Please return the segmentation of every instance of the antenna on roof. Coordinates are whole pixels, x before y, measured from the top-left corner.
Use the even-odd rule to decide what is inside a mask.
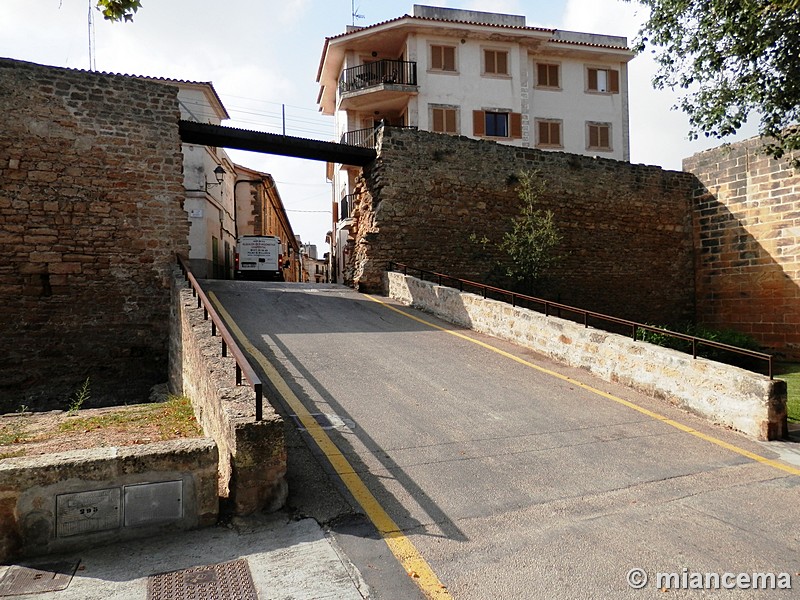
[[[89,71],[96,71],[96,60],[95,53],[96,49],[95,36],[95,30],[93,13],[92,0],[89,0],[88,21],[89,63]]]
[[[353,18],[352,24],[355,25],[355,20],[358,19],[365,19],[364,15],[358,14],[358,10],[360,9],[360,6],[358,7],[355,6],[355,0],[351,0],[352,20]]]

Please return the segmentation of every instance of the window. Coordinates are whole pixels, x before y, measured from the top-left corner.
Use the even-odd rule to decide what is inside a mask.
[[[587,149],[590,150],[600,150],[611,151],[611,125],[607,123],[595,123],[591,122],[587,124],[588,140]]]
[[[553,120],[537,119],[536,122],[537,147],[562,147],[562,140],[561,132],[562,122],[559,120]]]
[[[441,107],[431,106],[431,131],[437,133],[458,134],[458,112],[457,108],[451,107]]]
[[[456,71],[456,48],[452,46],[432,45],[431,48],[431,70],[454,72]]]
[[[484,50],[484,74],[508,75],[508,51],[492,50]]]
[[[492,137],[508,137],[508,113],[488,112],[485,113],[485,135]]]
[[[521,113],[496,110],[485,111],[481,110],[473,111],[473,135],[477,137],[484,137],[522,138]]]
[[[556,64],[536,63],[536,74],[537,78],[536,83],[536,87],[552,88],[556,88],[560,89],[560,65]]]
[[[610,93],[619,93],[619,71],[611,69],[595,68],[587,68],[587,90],[591,92]]]

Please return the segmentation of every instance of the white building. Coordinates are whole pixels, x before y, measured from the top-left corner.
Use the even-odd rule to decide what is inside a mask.
[[[234,166],[224,149],[200,145],[183,143],[182,147],[184,166],[185,209],[191,225],[189,234],[190,252],[189,256],[194,276],[212,278],[232,278],[236,238],[234,187],[235,179]],[[218,125],[230,117],[211,83],[158,79],[158,81],[179,87],[178,100],[182,120]]]
[[[414,5],[413,14],[365,27],[347,27],[347,32],[325,39],[317,77],[320,87],[318,102],[322,114],[334,116],[337,140],[358,145],[371,145],[375,126],[382,122],[395,126],[409,126],[428,131],[492,140],[508,144],[629,161],[628,63],[634,56],[624,37],[562,31],[527,26],[525,16],[510,15]],[[333,246],[341,248],[337,259],[341,264],[346,245],[349,214],[353,206],[353,186],[357,169],[334,164],[334,215]]]

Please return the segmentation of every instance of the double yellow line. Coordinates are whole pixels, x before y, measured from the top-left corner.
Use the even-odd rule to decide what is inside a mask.
[[[422,591],[431,599],[445,600],[453,598],[449,592],[413,544],[404,534],[370,491],[348,461],[328,435],[311,415],[270,362],[247,338],[218,300],[214,292],[209,292],[209,297],[224,320],[232,334],[237,338],[241,348],[255,358],[272,384],[326,457],[334,470],[376,528],[393,554]]]

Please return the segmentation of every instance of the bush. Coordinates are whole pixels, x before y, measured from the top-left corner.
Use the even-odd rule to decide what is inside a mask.
[[[739,348],[756,351],[761,351],[760,345],[752,336],[732,329],[716,330],[703,325],[698,325],[687,323],[672,329],[672,331]],[[735,352],[698,343],[697,348],[698,356],[744,368],[756,370],[762,370],[763,360],[739,354]],[[637,330],[637,339],[661,346],[688,353],[692,353],[692,345],[690,341],[674,337],[664,333],[641,330]],[[653,325],[662,329],[668,328]]]

